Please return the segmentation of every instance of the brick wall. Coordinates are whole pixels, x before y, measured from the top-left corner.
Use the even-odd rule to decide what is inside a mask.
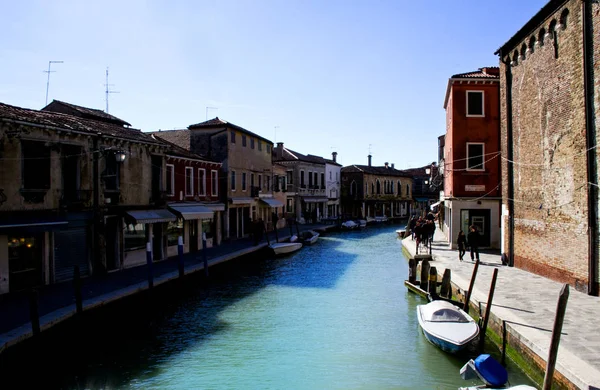
[[[583,59],[582,20],[581,1],[571,0],[558,10],[512,49],[509,60],[517,60],[510,68],[512,75],[512,106],[514,178],[515,266],[563,282],[569,283],[580,290],[586,290],[588,276],[587,195]],[[506,65],[501,62],[501,124],[503,157],[507,157],[506,96]],[[569,12],[565,29],[556,28],[556,36],[544,36],[554,23],[559,24],[565,7]],[[502,162],[503,199],[507,202],[507,162]],[[543,44],[530,45],[532,36],[539,42],[540,36],[544,37]],[[515,54],[525,54],[525,58],[518,58]],[[508,226],[505,219],[505,235]]]

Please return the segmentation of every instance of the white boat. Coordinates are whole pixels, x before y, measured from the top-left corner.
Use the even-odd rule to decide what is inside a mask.
[[[349,220],[344,222],[341,225],[342,229],[351,230],[357,229],[360,226],[355,221]]]
[[[464,311],[451,303],[441,300],[437,300],[424,305],[417,305],[417,316],[420,325],[426,338],[433,344],[445,351],[451,353],[456,353],[462,350],[479,335],[479,328],[476,322]]]
[[[498,390],[502,389],[521,390],[532,390],[536,388],[526,385],[520,385],[512,386],[508,385],[508,374],[503,366],[488,354],[483,354],[474,359],[469,360],[461,369],[460,372],[462,378],[468,380],[479,378],[485,384],[476,386],[462,387],[458,390],[476,390],[481,389]]]
[[[356,221],[356,222],[359,226],[359,228],[364,229],[362,228],[366,228],[367,224],[367,221],[363,219],[359,220]]]
[[[319,237],[319,233],[316,232],[312,230],[307,230],[309,231],[304,231],[300,233],[300,239],[303,243],[307,245],[311,245],[316,242]]]
[[[303,244],[300,242],[284,242],[280,243],[274,243],[270,245],[271,249],[274,251],[275,255],[279,255],[288,254],[296,251],[302,248]]]

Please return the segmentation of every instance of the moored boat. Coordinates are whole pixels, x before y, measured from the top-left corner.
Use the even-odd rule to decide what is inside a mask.
[[[458,388],[460,390],[497,389],[526,390],[532,390],[536,388],[526,385],[520,385],[512,386],[508,385],[508,374],[505,368],[488,354],[483,354],[474,359],[469,360],[461,369],[460,372],[462,378],[468,380],[478,378],[485,383],[481,385]]]
[[[312,230],[307,230],[309,231],[303,231],[300,235],[299,239],[300,238],[301,242],[305,244],[306,245],[311,245],[316,242],[320,235],[316,232]]]
[[[419,323],[425,336],[430,342],[446,352],[453,353],[457,353],[467,347],[479,335],[479,328],[477,324],[466,312],[449,302],[441,300],[436,300],[424,305],[417,305],[417,315]]]
[[[291,253],[296,251],[302,248],[303,244],[300,242],[284,242],[280,243],[274,243],[270,245],[271,249],[274,251],[275,255],[282,255]]]

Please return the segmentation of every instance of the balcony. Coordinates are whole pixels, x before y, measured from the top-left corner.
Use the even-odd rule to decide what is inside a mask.
[[[93,190],[80,190],[63,190],[62,195],[60,201],[60,208],[66,208],[70,210],[78,210],[86,208],[91,206],[92,196]]]
[[[21,188],[20,191],[21,196],[22,196],[26,203],[43,203],[44,201],[45,196],[48,190],[49,189],[29,189]]]

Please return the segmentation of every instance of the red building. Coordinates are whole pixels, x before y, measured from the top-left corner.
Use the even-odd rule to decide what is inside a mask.
[[[485,67],[473,72],[453,75],[448,82],[444,106],[446,113],[446,130],[444,150],[444,190],[441,198],[444,208],[444,228],[454,248],[459,229],[468,233],[469,225],[476,225],[481,236],[481,247],[500,248],[500,225],[501,183],[500,166],[499,67]]]
[[[153,137],[169,146],[166,154],[166,179],[165,194],[169,209],[178,217],[176,221],[169,223],[167,230],[167,256],[177,256],[178,236],[183,237],[184,252],[194,252],[202,248],[202,235],[206,234],[207,247],[220,244],[221,218],[226,205],[219,202],[219,191],[218,180],[221,163],[211,161],[199,155],[190,152],[176,145],[161,138],[159,133],[154,133]]]

